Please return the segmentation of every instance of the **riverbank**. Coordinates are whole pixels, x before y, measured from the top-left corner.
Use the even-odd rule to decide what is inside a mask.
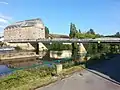
[[[3,60],[9,60],[16,59],[25,58],[34,57],[38,57],[40,55],[37,55],[33,52],[14,52],[10,53],[2,53],[0,54],[0,58],[1,62]]]
[[[40,87],[47,85],[56,81],[60,79],[62,79],[71,74],[77,71],[78,71],[82,70],[81,66],[75,66],[65,69],[64,68],[60,75],[56,76],[52,76],[55,74],[55,69],[53,68],[41,67],[43,68],[39,67],[33,68],[24,70],[20,70],[15,72],[12,74],[7,76],[0,79],[0,89],[3,90],[7,90],[5,89],[10,90],[33,90]]]

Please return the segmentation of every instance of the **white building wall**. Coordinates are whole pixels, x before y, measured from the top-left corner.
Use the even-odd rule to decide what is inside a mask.
[[[12,27],[4,30],[4,39],[7,40],[11,40],[26,39],[36,39],[45,38],[45,28],[44,24],[40,23],[41,24],[37,24],[33,26],[29,27]]]

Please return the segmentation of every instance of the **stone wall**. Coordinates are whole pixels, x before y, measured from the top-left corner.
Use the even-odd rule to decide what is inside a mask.
[[[35,19],[33,20],[27,20],[19,22],[20,23],[17,22],[14,24],[7,26],[4,30],[4,40],[8,41],[11,40],[27,39],[36,39],[45,38],[45,27],[43,23],[40,19]]]
[[[8,29],[4,31],[4,39],[7,40],[13,40],[26,39],[34,39],[45,38],[45,30],[41,30],[40,28],[32,27],[26,27],[22,28],[18,28]]]

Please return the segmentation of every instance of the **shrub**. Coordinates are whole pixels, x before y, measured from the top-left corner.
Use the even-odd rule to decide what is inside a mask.
[[[63,69],[68,68],[69,68],[75,65],[76,64],[72,61],[68,61],[70,62],[63,63]]]

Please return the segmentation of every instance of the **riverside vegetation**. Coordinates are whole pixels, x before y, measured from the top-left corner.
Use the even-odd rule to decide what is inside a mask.
[[[53,78],[54,75],[56,75],[56,71],[55,67],[34,67],[36,68],[31,68],[22,70],[18,70],[9,75],[1,77],[0,80],[0,90],[28,90],[37,88],[48,84],[56,81],[58,79]],[[98,43],[100,44],[89,44],[85,45],[85,47],[88,52],[87,56],[85,57],[91,57],[91,58],[88,62],[87,60],[87,65],[92,65],[96,63],[98,63],[103,60],[109,59],[111,55],[111,53],[114,54],[120,53],[120,45],[116,44],[112,45],[113,44],[104,44]],[[93,29],[90,29],[88,32],[84,33],[81,32],[79,28],[79,31],[77,30],[75,24],[72,24],[71,22],[70,29],[70,38],[92,38],[101,37],[105,37],[105,36],[97,34],[96,35]],[[63,78],[63,77],[76,71],[81,70],[81,68],[78,63],[77,63],[73,60],[71,60],[63,63],[63,70],[59,78]],[[77,49],[78,47],[76,43],[71,44],[73,45],[64,46],[66,45],[61,45],[61,43],[57,44],[58,43],[55,43],[50,46],[49,50],[62,50],[66,49],[68,50]],[[120,35],[119,33],[114,34],[116,35],[110,36],[113,37],[119,37]],[[46,28],[47,30],[49,29],[47,28]],[[49,33],[49,31],[46,32]],[[86,62],[85,63],[86,65]]]
[[[16,71],[9,75],[5,77],[1,77],[0,82],[0,90],[28,90],[37,88],[48,84],[56,81],[57,79],[58,78],[54,79],[53,76],[54,75],[56,75],[56,72],[55,67],[44,67],[46,66],[41,67],[37,66],[39,67],[32,68],[21,70]],[[81,67],[80,66],[76,66],[75,63],[71,62],[68,62],[72,64],[65,63],[63,64],[63,68],[64,68],[62,72],[58,77],[62,79],[63,77],[64,79],[65,75],[68,75],[78,70],[81,70]]]

